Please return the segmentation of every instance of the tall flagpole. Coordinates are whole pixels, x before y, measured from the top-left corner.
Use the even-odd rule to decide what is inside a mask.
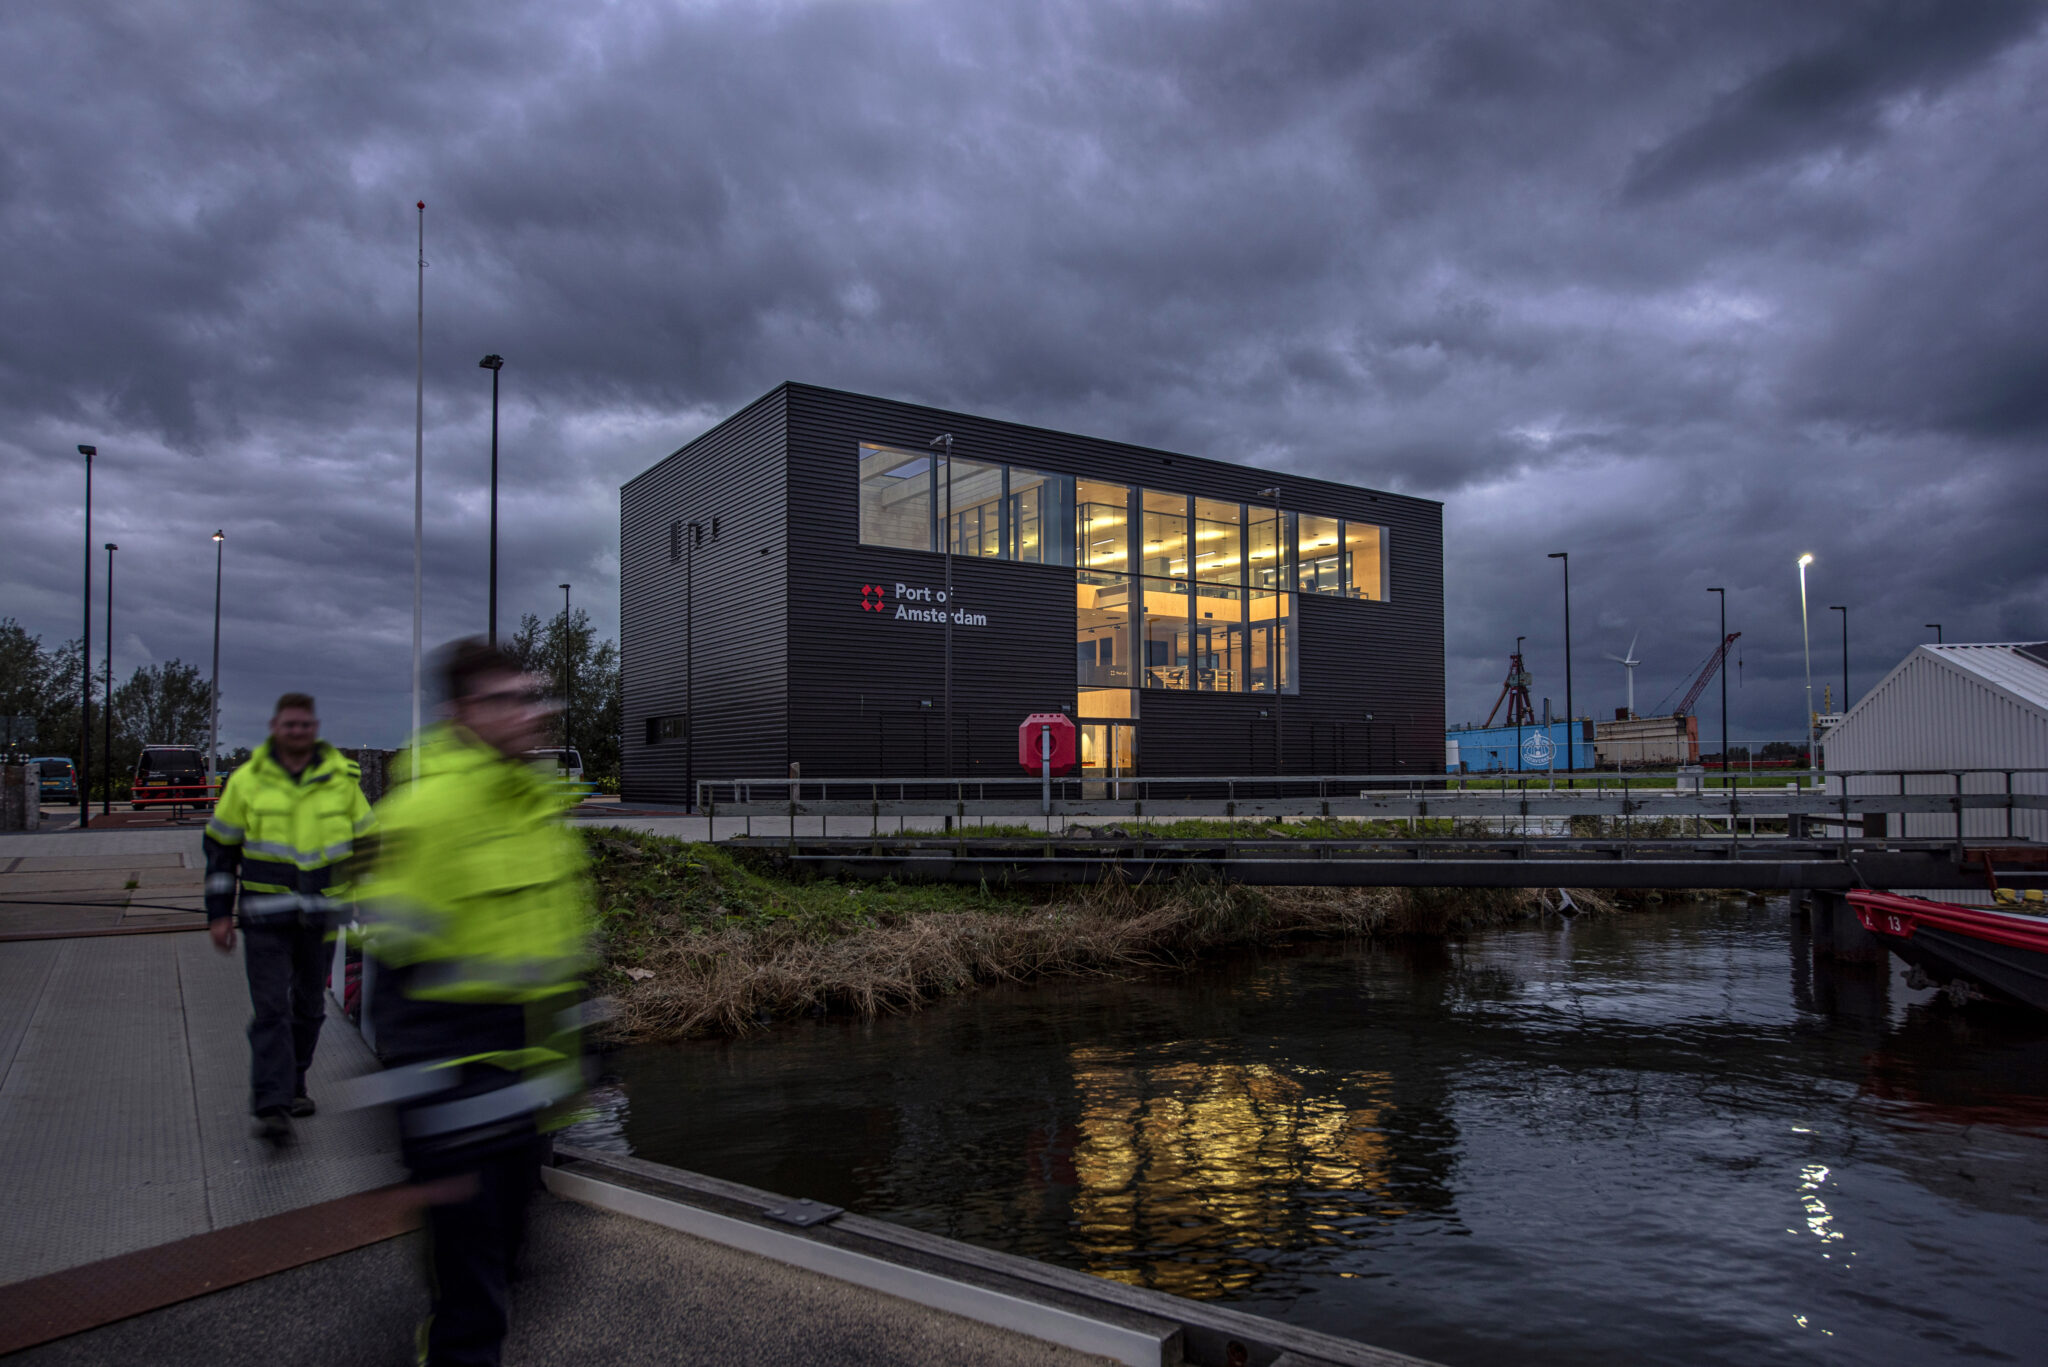
[[[417,203],[418,227],[416,370],[416,424],[411,716],[411,778],[417,782],[420,766],[418,738],[422,723],[423,549],[423,389],[424,285],[424,201]]]

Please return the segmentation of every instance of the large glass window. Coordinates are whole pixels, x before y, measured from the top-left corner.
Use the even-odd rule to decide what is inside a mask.
[[[1338,519],[1305,513],[1298,514],[1297,551],[1297,582],[1301,592],[1339,596],[1343,593],[1341,568],[1340,525]]]
[[[1145,490],[1142,496],[1141,556],[1141,573],[1149,577],[1166,578],[1182,578],[1188,575],[1188,497],[1184,494]]]
[[[1354,599],[1385,601],[1385,568],[1387,541],[1384,528],[1376,525],[1347,521],[1343,525],[1345,595]]]
[[[1132,649],[1132,581],[1126,576],[1083,571],[1077,577],[1077,685],[1082,689],[1127,689],[1137,686],[1131,671]]]
[[[1194,501],[1194,578],[1205,582],[1235,585],[1243,583],[1243,552],[1241,532],[1242,509],[1240,504],[1199,498]]]
[[[1213,584],[1196,581],[1192,589],[1191,686],[1197,691],[1232,692],[1245,691],[1243,652],[1245,636],[1244,591],[1234,585]]]
[[[1274,509],[1252,506],[1247,509],[1247,581],[1253,587],[1277,590],[1292,587],[1289,555],[1293,542],[1293,514],[1280,512]]]
[[[864,544],[930,551],[935,548],[936,528],[932,498],[933,461],[929,453],[912,452],[863,442],[859,448],[859,503],[860,541]]]
[[[1081,568],[1116,574],[1128,574],[1132,568],[1129,558],[1129,490],[1126,486],[1082,479],[1077,481],[1076,506],[1076,564]]]
[[[984,558],[1002,558],[1004,549],[1001,527],[1003,467],[956,459],[949,462],[943,458],[937,461],[934,493],[942,520],[950,507],[950,548],[954,554]]]
[[[1248,606],[1247,674],[1249,691],[1269,693],[1278,690],[1290,694],[1298,692],[1295,633],[1293,624],[1295,594],[1251,590]]]
[[[1073,544],[1065,530],[1074,524],[1074,478],[1011,467],[1008,472],[1008,533],[1011,558],[1021,562],[1063,566],[1073,564]]]
[[[1190,599],[1187,582],[1147,579],[1141,581],[1143,602],[1139,644],[1144,687],[1181,690],[1192,689],[1191,658]]]

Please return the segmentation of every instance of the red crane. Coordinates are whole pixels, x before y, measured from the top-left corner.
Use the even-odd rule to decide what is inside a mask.
[[[1518,637],[1517,648],[1511,655],[1509,670],[1504,681],[1502,691],[1489,715],[1485,726],[1491,727],[1504,702],[1508,707],[1508,715],[1504,724],[1509,726],[1536,725],[1536,720],[1528,689],[1533,677],[1525,670],[1520,645],[1522,638]]]
[[[1710,656],[1702,672],[1683,698],[1674,715],[1682,717],[1691,714],[1694,706],[1717,670],[1723,667],[1729,649],[1742,633],[1729,633],[1725,639]]]

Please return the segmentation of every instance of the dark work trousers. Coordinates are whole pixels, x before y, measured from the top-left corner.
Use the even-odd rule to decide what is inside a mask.
[[[248,1032],[251,1055],[251,1113],[285,1108],[302,1089],[325,1015],[324,991],[331,955],[323,925],[293,923],[273,926],[245,922],[243,930],[244,959],[253,1012]]]
[[[546,1146],[544,1138],[530,1134],[521,1142],[465,1162],[452,1154],[414,1173],[422,1181],[453,1173],[473,1176],[475,1193],[455,1203],[432,1205],[426,1209],[431,1298],[426,1360],[430,1367],[496,1367],[509,1325],[510,1286],[525,1233],[528,1202],[538,1182]]]

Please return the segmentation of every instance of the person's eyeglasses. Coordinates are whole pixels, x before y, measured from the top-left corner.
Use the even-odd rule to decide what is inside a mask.
[[[511,688],[470,695],[469,703],[547,705],[550,701],[550,696],[546,690],[527,688]]]

